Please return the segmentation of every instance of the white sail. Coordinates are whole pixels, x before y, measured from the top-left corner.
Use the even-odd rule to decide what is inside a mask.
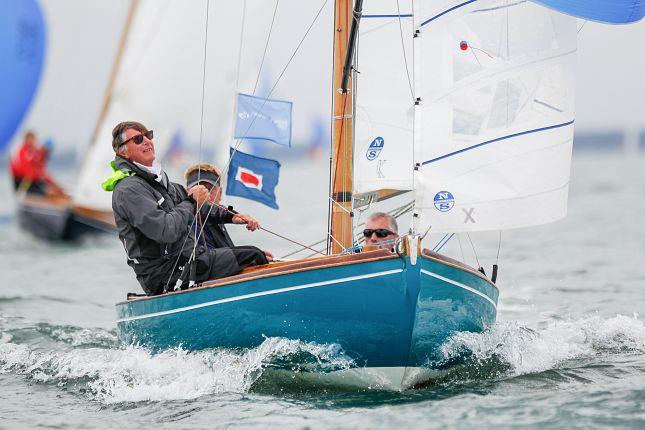
[[[415,40],[415,74],[417,93],[422,101],[415,111],[415,162],[421,166],[416,176],[416,231],[422,231],[432,225],[432,232],[460,232],[516,228],[555,221],[566,215],[574,116],[574,73],[576,44],[576,20],[530,1],[500,0],[494,1],[457,1],[415,2],[415,28],[421,33]]]
[[[139,3],[131,27],[106,118],[100,123],[96,141],[92,142],[80,175],[80,179],[74,197],[75,204],[102,210],[111,210],[111,194],[100,190],[100,183],[112,173],[107,163],[115,157],[111,145],[111,130],[116,123],[127,120],[139,121],[154,129],[157,156],[161,154],[176,131],[182,131],[190,142],[199,142],[201,123],[202,83],[206,11],[205,2],[162,1],[144,0]],[[228,145],[233,102],[222,103],[222,100],[234,100],[239,33],[242,16],[242,2],[229,2],[226,8],[212,7],[209,16],[208,52],[206,72],[204,117],[208,120],[203,125],[204,145]]]
[[[414,31],[412,15],[412,1],[408,0],[396,2],[380,0],[365,2],[361,21],[357,48],[358,56],[355,67],[358,71],[355,82],[355,135],[354,158],[354,194],[360,194],[385,189],[412,190],[413,142],[413,120],[414,116],[412,35]]]
[[[265,96],[273,89],[272,97],[294,101],[294,137],[303,140],[309,133],[312,122],[328,112],[328,92],[331,66],[323,67],[318,66],[332,54],[326,25],[334,14],[331,3],[323,11],[295,58],[290,58],[323,4],[293,0],[278,2],[259,0],[232,2],[210,2],[203,125],[201,121],[202,86],[206,12],[207,1],[155,0],[140,0],[131,27],[108,111],[83,165],[74,200],[75,204],[102,210],[111,210],[111,194],[101,190],[100,183],[111,174],[108,163],[115,157],[110,144],[112,127],[120,121],[137,120],[154,129],[157,157],[161,155],[176,131],[181,131],[187,141],[198,142],[203,131],[203,149],[228,156],[231,143],[236,91]],[[278,6],[272,31],[271,25],[276,3]],[[192,154],[189,162],[198,162],[198,154]]]

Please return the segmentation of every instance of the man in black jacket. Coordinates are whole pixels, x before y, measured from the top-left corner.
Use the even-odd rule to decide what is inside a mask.
[[[126,251],[129,265],[134,269],[137,279],[146,293],[152,295],[172,290],[180,277],[184,265],[189,262],[194,251],[194,281],[199,282],[237,274],[246,266],[268,263],[262,251],[257,250],[226,248],[209,249],[195,245],[192,226],[195,222],[197,209],[208,205],[208,191],[203,185],[197,185],[186,190],[182,185],[170,182],[167,176],[155,159],[152,130],[137,122],[123,122],[116,125],[112,132],[112,145],[117,157],[112,163],[113,175],[101,185],[107,191],[113,191],[112,204],[120,239]],[[217,223],[234,223],[247,224],[247,218],[243,216],[236,217],[223,209],[214,206],[208,215]],[[252,229],[259,227],[256,221]]]

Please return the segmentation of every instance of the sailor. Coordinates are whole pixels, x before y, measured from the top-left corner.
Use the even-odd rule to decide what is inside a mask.
[[[197,185],[202,185],[209,191],[208,198],[209,203],[230,212],[234,214],[242,220],[246,222],[247,229],[252,231],[259,227],[257,221],[248,215],[237,214],[232,207],[225,209],[221,204],[222,189],[221,186],[221,170],[217,167],[211,164],[205,163],[190,166],[185,172],[184,177],[186,181],[186,188],[190,188]],[[209,217],[208,210],[210,210],[210,206],[204,205],[198,218],[198,222],[194,224],[194,229],[198,232],[199,244],[209,248],[213,248],[234,247],[235,246],[228,233],[224,224],[218,224],[213,217]],[[257,248],[253,246],[245,246],[245,248],[263,252],[268,260],[272,260],[273,256],[269,251],[261,251]]]
[[[107,191],[112,191],[112,206],[120,239],[125,249],[128,261],[144,291],[150,295],[160,294],[173,288],[195,248],[194,281],[199,282],[234,275],[247,266],[268,263],[262,252],[245,249],[227,248],[208,249],[195,244],[191,228],[198,207],[208,205],[208,191],[203,185],[195,185],[186,190],[182,185],[171,182],[155,158],[153,132],[139,122],[123,122],[116,125],[112,132],[112,147],[116,154],[112,163],[113,175],[101,185]],[[235,216],[220,208],[213,207],[209,216],[217,223],[231,223],[245,224],[253,230],[259,227],[257,222],[247,223],[249,217]]]
[[[392,250],[398,237],[398,226],[394,217],[386,213],[381,212],[377,212],[370,215],[366,223],[366,228],[362,231],[365,238],[365,245],[371,245],[379,248]]]
[[[46,166],[52,147],[51,143],[47,143],[42,147],[38,145],[35,133],[31,131],[28,131],[22,144],[10,162],[10,168],[14,181],[14,188],[32,194],[59,196],[65,196],[63,189],[58,185],[47,171]]]

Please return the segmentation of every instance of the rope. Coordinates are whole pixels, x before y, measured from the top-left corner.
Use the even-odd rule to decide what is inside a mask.
[[[499,235],[498,252],[497,250],[496,264],[498,264],[500,251],[501,247],[502,239],[502,232],[500,229]]]

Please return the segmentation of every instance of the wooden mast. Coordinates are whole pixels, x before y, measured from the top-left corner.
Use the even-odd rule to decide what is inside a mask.
[[[353,232],[352,220],[350,216],[353,185],[353,105],[352,80],[350,75],[347,92],[340,91],[343,77],[343,69],[347,53],[349,37],[349,27],[352,15],[352,0],[337,0],[335,7],[335,21],[333,79],[333,112],[332,155],[330,185],[331,196],[330,205],[331,216],[329,238],[331,253],[338,254],[348,247],[352,246]]]

